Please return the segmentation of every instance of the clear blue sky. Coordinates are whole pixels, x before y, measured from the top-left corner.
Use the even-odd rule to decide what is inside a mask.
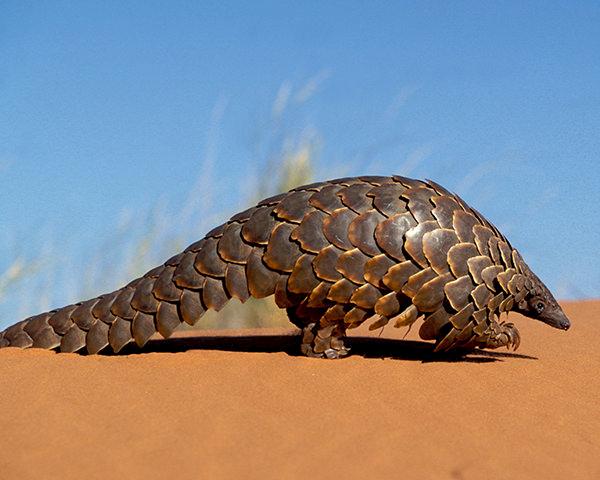
[[[196,181],[208,150],[213,157],[219,208],[229,211],[243,201],[243,183],[257,171],[256,137],[270,125],[275,98],[289,90],[293,112],[284,125],[293,134],[310,127],[321,139],[319,176],[330,177],[330,172],[353,174],[401,174],[432,178],[458,192],[499,226],[543,279],[563,298],[600,297],[600,26],[599,2],[332,2],[136,2],[35,2],[3,0],[0,6],[0,237],[2,256],[15,251],[14,242],[31,239],[15,249],[39,248],[39,237],[51,232],[56,241],[87,246],[111,227],[122,208],[140,212],[162,195],[174,204],[183,202]]]

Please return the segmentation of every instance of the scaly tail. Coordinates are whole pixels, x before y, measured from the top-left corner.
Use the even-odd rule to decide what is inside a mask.
[[[183,252],[117,291],[82,302],[28,318],[8,328],[0,334],[0,347],[14,346],[24,348],[33,347],[59,350],[63,352],[75,352],[86,348],[90,354],[97,353],[109,346],[116,353],[133,340],[141,348],[157,330],[166,339],[184,322],[193,326],[208,309],[219,311],[232,296],[244,302],[251,296],[260,298],[272,295],[280,278],[284,286],[289,276],[267,267],[263,261],[271,234],[288,233],[291,225],[276,218],[273,212],[282,195],[267,200],[233,217],[229,222],[214,229],[203,239],[191,245]],[[272,258],[271,265],[276,264],[280,258]],[[283,256],[288,249],[279,249]]]

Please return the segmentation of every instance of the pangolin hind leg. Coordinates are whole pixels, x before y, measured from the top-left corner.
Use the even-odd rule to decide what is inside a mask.
[[[348,355],[349,349],[344,344],[345,331],[346,329],[342,317],[334,312],[343,312],[343,307],[337,305],[328,309],[318,308],[309,308],[302,304],[296,307],[291,307],[286,310],[291,322],[302,329],[302,333],[300,349],[303,354],[310,357],[335,359],[344,357]]]

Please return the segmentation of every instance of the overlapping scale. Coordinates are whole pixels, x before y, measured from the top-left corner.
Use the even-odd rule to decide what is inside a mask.
[[[475,225],[479,224],[479,221],[472,213],[461,210],[455,210],[453,217],[453,223],[454,229],[460,241],[463,242],[474,243],[475,239],[473,229]]]
[[[284,197],[275,207],[273,211],[277,217],[288,222],[299,224],[308,211],[313,210],[309,203],[309,199],[315,193],[309,190],[307,191],[293,191]]]
[[[435,218],[432,213],[434,206],[431,200],[435,193],[433,190],[425,186],[421,186],[416,188],[411,188],[407,190],[402,194],[402,198],[406,199],[408,203],[408,209],[418,223],[423,223],[429,221],[435,221]]]
[[[343,207],[341,199],[337,194],[342,188],[340,185],[330,185],[323,188],[318,192],[313,194],[309,199],[309,204],[314,207],[328,214],[332,213],[336,210]]]
[[[478,255],[479,253],[476,248],[472,243],[459,243],[449,249],[447,259],[451,271],[456,278],[469,274],[468,264],[468,260]]]
[[[407,232],[418,225],[410,213],[405,212],[403,213],[398,213],[378,224],[375,230],[375,238],[378,245],[386,254],[395,259],[400,261],[405,260],[404,247],[404,238]]]
[[[284,222],[277,225],[272,231],[263,260],[266,266],[272,270],[290,273],[293,268],[295,263],[302,253],[298,244],[290,239],[290,235],[296,226]]]
[[[387,183],[373,188],[367,192],[367,196],[374,198],[373,199],[373,205],[383,216],[390,217],[405,209],[406,202],[399,197],[406,191],[406,187],[396,183]]]
[[[328,246],[329,242],[323,232],[323,222],[327,215],[323,212],[319,210],[315,210],[306,215],[298,226],[291,232],[290,239],[299,242],[301,249],[308,252],[318,253],[324,248]]]
[[[250,244],[256,244],[263,245],[267,244],[271,232],[276,223],[272,206],[264,206],[255,209],[250,217],[243,225],[241,232],[243,239]]]
[[[361,284],[365,283],[364,275],[365,271],[365,266],[369,258],[357,248],[354,248],[350,250],[342,253],[338,258],[335,269],[346,278],[357,284]]]
[[[336,268],[339,257],[343,251],[332,245],[329,245],[321,250],[313,261],[314,272],[319,279],[333,282],[339,280],[342,276],[340,272]]]
[[[365,264],[365,268],[364,277],[366,281],[377,287],[383,287],[382,281],[384,276],[392,266],[397,263],[385,254],[380,254],[369,259]]]
[[[375,230],[379,223],[386,219],[381,213],[374,209],[370,209],[361,214],[352,221],[348,227],[348,238],[353,246],[358,248],[367,255],[373,256],[381,253],[375,239]]]
[[[366,194],[372,189],[372,185],[365,183],[357,183],[350,186],[339,191],[338,194],[341,200],[344,205],[358,214],[363,213],[372,207],[372,201]]]
[[[427,233],[439,228],[437,221],[425,221],[407,231],[405,235],[404,249],[417,264],[424,268],[428,268],[428,262],[423,251],[423,236]]]
[[[469,275],[465,275],[447,283],[444,287],[446,297],[452,307],[457,311],[462,310],[469,302],[469,296],[475,287],[474,283]]]
[[[323,232],[327,240],[332,244],[343,250],[348,250],[354,247],[353,246],[348,237],[348,231],[350,223],[359,215],[348,208],[341,208],[336,210],[329,216],[324,219],[323,224]]]
[[[448,250],[459,242],[458,238],[453,230],[440,228],[423,234],[423,253],[433,270],[440,275],[449,272],[448,257]]]

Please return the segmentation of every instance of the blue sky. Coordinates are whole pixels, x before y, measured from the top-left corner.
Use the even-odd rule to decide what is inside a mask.
[[[0,235],[2,262],[17,251],[33,254],[46,234],[73,252],[92,244],[114,225],[123,208],[138,213],[165,197],[174,206],[183,203],[203,172],[203,163],[210,156],[213,174],[211,184],[218,201],[207,208],[228,213],[243,205],[263,155],[260,139],[275,128],[294,140],[309,132],[319,140],[317,175],[324,178],[343,174],[403,174],[434,179],[459,193],[501,228],[541,277],[563,298],[600,297],[600,224],[597,213],[600,196],[600,5],[596,2],[149,2],[48,2],[0,1]],[[275,123],[273,111],[276,98],[287,98],[285,119]]]

